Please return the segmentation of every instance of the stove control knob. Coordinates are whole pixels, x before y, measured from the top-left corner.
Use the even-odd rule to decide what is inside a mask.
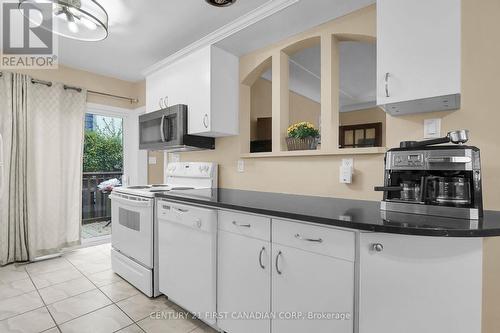
[[[195,226],[200,229],[202,226],[202,221],[200,219],[196,219]]]

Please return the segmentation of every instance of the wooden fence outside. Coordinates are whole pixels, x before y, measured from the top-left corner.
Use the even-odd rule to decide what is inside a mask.
[[[111,219],[111,206],[109,196],[110,193],[99,191],[98,185],[104,181],[115,178],[121,179],[123,172],[83,172],[82,195],[82,223],[86,224],[99,221],[106,221]]]

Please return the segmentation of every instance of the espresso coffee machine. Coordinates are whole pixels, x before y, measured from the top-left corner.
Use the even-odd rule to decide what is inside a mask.
[[[392,149],[387,152],[385,158],[385,177],[384,186],[375,187],[375,190],[384,192],[383,200],[381,206],[381,210],[418,214],[440,216],[474,220],[482,217],[483,210],[481,180],[480,149],[463,144],[468,141],[468,130],[449,132],[445,138],[436,139],[419,142],[411,141],[402,142],[399,148]],[[452,145],[440,145],[444,143],[455,143]]]

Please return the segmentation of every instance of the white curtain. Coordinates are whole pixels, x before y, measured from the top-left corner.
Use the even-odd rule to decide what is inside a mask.
[[[27,132],[24,138],[26,142],[26,170],[18,170],[18,166],[9,162],[14,147],[9,147],[9,131],[1,132],[4,143],[4,176],[10,168],[10,174],[17,173],[26,183],[24,198],[27,214],[24,218],[27,227],[28,259],[32,260],[40,256],[59,252],[62,248],[80,244],[81,206],[81,189],[83,142],[83,126],[86,103],[86,91],[65,90],[63,84],[55,83],[50,87],[40,84],[32,84],[30,78],[24,76],[28,81],[26,95],[27,113],[26,120]],[[4,225],[19,224],[12,220],[10,214],[3,214],[0,223],[3,244]],[[2,197],[2,210],[6,196],[10,198],[17,189],[6,185]],[[0,249],[0,263],[4,264],[22,259],[6,257],[4,251]],[[0,110],[2,114],[12,112],[6,104],[0,102]],[[4,73],[4,76],[14,78],[20,74]],[[0,94],[9,95],[9,91],[1,92],[6,87],[0,86]],[[6,239],[15,245],[18,239]],[[10,119],[11,125],[16,123],[16,119]],[[5,215],[8,221],[3,221]]]
[[[27,92],[30,83],[27,76],[16,74],[4,73],[0,79],[0,135],[2,139],[0,175],[0,265],[16,261],[25,261],[29,259],[29,243],[28,238],[29,230],[28,205],[27,195],[28,187],[26,175],[27,171],[27,149],[28,123]]]

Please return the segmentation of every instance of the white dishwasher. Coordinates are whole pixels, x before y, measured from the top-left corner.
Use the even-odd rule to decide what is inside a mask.
[[[170,299],[185,309],[191,312],[209,324],[215,324],[216,320],[212,317],[216,310],[216,299],[217,217],[216,210],[200,208],[171,202],[159,198],[157,202],[159,267],[159,290]]]

